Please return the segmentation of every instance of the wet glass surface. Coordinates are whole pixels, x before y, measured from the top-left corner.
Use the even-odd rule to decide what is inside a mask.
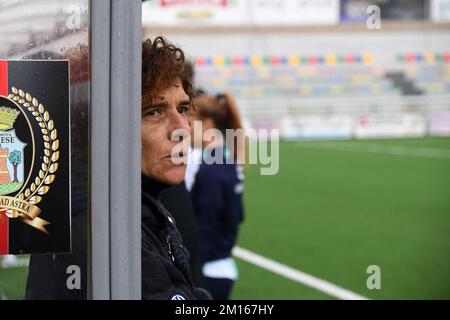
[[[87,176],[88,160],[88,122],[90,74],[89,47],[89,0],[1,0],[0,5],[0,60],[70,60],[70,86],[71,170],[72,252],[64,254],[52,254],[0,256],[0,299],[46,298],[71,299],[87,299],[87,250],[88,210]]]

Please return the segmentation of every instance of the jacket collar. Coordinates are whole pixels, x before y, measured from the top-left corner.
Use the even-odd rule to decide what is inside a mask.
[[[154,180],[144,175],[141,175],[141,185],[142,191],[151,196],[155,199],[159,199],[161,192],[165,189],[169,187],[169,186],[160,182]]]
[[[174,225],[174,219],[172,215],[167,210],[159,199],[161,192],[169,186],[159,182],[153,180],[143,175],[142,176],[141,194],[142,208],[142,218],[147,224],[151,226],[160,228],[166,225]]]

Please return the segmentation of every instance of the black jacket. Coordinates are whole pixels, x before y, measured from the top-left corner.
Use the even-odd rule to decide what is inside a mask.
[[[190,265],[194,286],[206,287],[206,283],[202,273],[200,260],[199,243],[198,235],[193,206],[189,193],[184,182],[161,191],[160,200],[164,206],[171,214],[175,219],[177,227],[182,237],[184,243],[189,252],[190,258]]]
[[[194,288],[190,279],[189,267],[185,267],[189,258],[188,253],[177,249],[182,243],[175,226],[167,219],[171,216],[163,207],[157,198],[164,186],[152,182],[143,176],[142,208],[142,299],[206,299],[210,297],[208,293],[201,289]],[[87,197],[86,188],[81,188],[79,193],[73,188],[72,195],[77,201],[73,202],[73,208],[72,231],[74,235],[72,242],[72,252],[68,254],[58,254],[32,255],[30,263],[25,299],[79,299],[83,300],[87,298],[87,233]],[[68,276],[66,268],[71,265],[80,265],[82,282],[80,289],[68,290],[66,283]],[[173,262],[166,243],[162,242],[170,235],[172,255],[177,258]]]
[[[193,287],[189,269],[187,265],[189,258],[187,251],[182,248],[181,238],[174,224],[170,223],[169,219],[170,215],[157,198],[164,186],[153,182],[143,176],[142,192],[142,299],[209,299],[209,293]],[[82,188],[76,188],[72,185],[72,231],[73,235],[72,242],[72,252],[67,254],[47,254],[31,255],[25,299],[79,299],[83,300],[87,298],[87,196],[85,184]],[[71,265],[76,265],[80,267],[82,284],[80,289],[69,290],[66,283],[68,276],[66,268]],[[171,251],[175,261],[173,261],[168,251],[167,239],[170,238]]]
[[[197,288],[193,285],[191,272],[189,264],[189,254],[183,243],[181,236],[176,226],[175,221],[171,214],[165,208],[159,199],[159,195],[165,186],[142,176],[142,221],[141,225],[142,229],[142,299],[177,300],[196,300],[211,299],[209,293],[203,289]]]

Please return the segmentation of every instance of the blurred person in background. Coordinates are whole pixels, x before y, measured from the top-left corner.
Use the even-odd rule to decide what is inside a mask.
[[[239,150],[236,138],[231,141],[206,141],[202,139],[200,148],[194,148],[192,158],[203,158],[199,165],[191,164],[199,159],[190,159],[187,178],[196,216],[200,243],[200,255],[203,266],[202,268],[208,288],[214,299],[221,300],[229,299],[233,283],[237,280],[238,272],[236,264],[232,257],[232,249],[236,242],[239,226],[243,219],[243,207],[242,200],[244,175],[242,165],[237,164],[238,160],[243,158],[245,150]],[[242,126],[237,107],[232,97],[228,93],[216,96],[203,95],[194,99],[195,113],[194,119],[202,123],[202,136],[208,129],[218,129],[225,138],[227,129],[239,130]],[[208,164],[208,157],[215,157],[218,152],[223,159],[223,164],[217,163]],[[208,149],[213,151],[208,154]]]

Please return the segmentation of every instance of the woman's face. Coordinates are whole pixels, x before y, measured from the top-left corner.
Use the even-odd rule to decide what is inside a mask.
[[[186,165],[186,161],[182,161],[173,162],[172,158],[185,158],[186,155],[174,154],[174,148],[180,141],[171,141],[172,133],[178,129],[190,130],[188,119],[188,114],[191,104],[191,102],[184,90],[180,79],[177,79],[171,86],[163,90],[155,97],[153,105],[143,106],[141,124],[142,144],[141,167],[142,174],[157,181],[170,185],[178,184],[184,180]]]

